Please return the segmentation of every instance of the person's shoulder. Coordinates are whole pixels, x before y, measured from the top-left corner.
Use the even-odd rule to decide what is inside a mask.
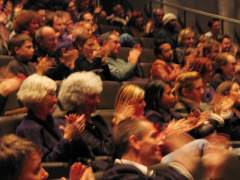
[[[114,166],[106,171],[103,176],[104,178],[102,179],[106,180],[123,179],[139,180],[138,179],[144,180],[149,178],[146,176],[139,170],[135,167],[130,165],[122,164],[115,164]]]

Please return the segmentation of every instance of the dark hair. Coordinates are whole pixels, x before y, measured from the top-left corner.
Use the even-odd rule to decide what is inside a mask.
[[[217,18],[213,18],[207,22],[209,23],[207,24],[210,29],[215,21],[219,21],[221,20]]]
[[[222,36],[220,40],[221,43],[224,39],[224,38],[231,39],[233,38],[229,35],[227,34],[226,34],[222,35]]]
[[[163,44],[166,44],[167,43],[171,45],[171,43],[167,40],[163,38],[159,39],[155,39],[154,44],[154,54],[157,56],[161,55],[162,51],[163,50],[159,47]]]
[[[0,138],[0,175],[1,179],[6,180],[17,180],[21,174],[22,169],[24,165],[26,159],[30,153],[36,151],[40,153],[38,150],[37,146],[31,142],[23,139],[12,134],[13,135],[7,135]]]
[[[25,34],[18,34],[14,35],[10,41],[9,40],[8,47],[11,53],[11,55],[16,55],[15,49],[18,48],[20,48],[24,43],[24,42],[28,40],[28,41],[32,41],[32,39],[29,35]]]
[[[155,80],[151,82],[147,85],[147,86],[145,90],[145,99],[146,105],[145,109],[150,110],[158,110],[160,105],[160,101],[163,95],[164,91],[164,86],[167,85],[163,82],[159,80]]]
[[[14,27],[13,27],[16,33],[20,33],[28,29],[29,25],[33,19],[39,19],[38,14],[37,16],[37,12],[29,10],[27,11],[28,10],[24,10],[20,12],[16,17],[14,21]]]

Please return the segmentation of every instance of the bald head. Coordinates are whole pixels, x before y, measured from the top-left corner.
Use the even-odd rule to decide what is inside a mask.
[[[36,33],[36,40],[39,46],[43,49],[49,52],[52,52],[56,50],[57,46],[57,36],[56,32],[52,27],[48,26],[43,26],[43,27],[39,29]]]

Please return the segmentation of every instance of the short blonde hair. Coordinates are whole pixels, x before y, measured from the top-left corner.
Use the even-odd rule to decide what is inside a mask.
[[[86,95],[99,94],[102,92],[103,87],[101,77],[96,74],[93,72],[82,71],[84,72],[78,72],[74,73],[69,76],[64,80],[63,81],[60,88],[58,98],[64,110],[68,111],[72,111],[73,110],[78,106],[83,104]]]
[[[57,86],[54,80],[51,79],[46,76],[43,76],[38,74],[35,74],[31,75],[24,80],[17,94],[18,99],[26,106],[29,107],[31,107],[31,105],[42,101],[45,97],[49,91],[56,91],[57,87]]]

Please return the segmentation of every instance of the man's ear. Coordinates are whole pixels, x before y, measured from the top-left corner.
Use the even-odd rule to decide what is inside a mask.
[[[15,54],[18,54],[19,50],[20,52],[20,47],[15,47],[14,50]]]
[[[141,148],[140,145],[139,140],[135,135],[131,135],[129,138],[129,146],[132,146],[130,147],[136,150],[139,150]]]

